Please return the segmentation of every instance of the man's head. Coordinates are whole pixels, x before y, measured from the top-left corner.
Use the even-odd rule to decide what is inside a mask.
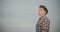
[[[39,8],[39,14],[40,16],[44,16],[48,13],[48,9],[43,5],[40,5]]]

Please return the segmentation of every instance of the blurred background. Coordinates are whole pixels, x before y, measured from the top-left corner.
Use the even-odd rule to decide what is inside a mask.
[[[35,27],[37,20],[38,22],[39,17],[38,12],[39,5],[45,5],[48,9],[48,14],[47,15],[49,19],[50,17],[50,32],[60,32],[60,0],[0,0],[0,31],[3,32],[36,32],[35,28],[36,30],[36,27]]]

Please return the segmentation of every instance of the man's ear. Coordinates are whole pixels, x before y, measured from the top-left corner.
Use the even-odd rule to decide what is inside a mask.
[[[43,12],[46,14],[46,11]]]

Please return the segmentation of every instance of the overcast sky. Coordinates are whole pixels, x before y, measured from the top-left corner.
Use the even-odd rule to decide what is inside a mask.
[[[47,13],[48,18],[50,18],[51,25],[50,32],[56,32],[60,31],[59,27],[58,29],[59,25],[59,23],[60,19],[59,21],[60,17],[59,19],[60,13],[59,15],[60,11],[60,8],[59,10],[60,6],[59,0],[1,0],[1,1],[0,5],[1,4],[0,8],[1,6],[1,15],[0,13],[1,17],[0,15],[1,18],[0,19],[2,20],[2,24],[1,27],[3,32],[35,32],[36,31],[35,28],[36,23],[38,20],[39,16],[38,15],[38,11],[39,5],[45,5],[48,9],[48,15]]]

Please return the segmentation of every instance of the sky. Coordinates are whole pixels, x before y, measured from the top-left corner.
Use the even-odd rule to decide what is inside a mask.
[[[43,5],[47,7],[48,8],[48,12],[47,16],[50,20],[50,32],[59,32],[60,30],[59,26],[60,27],[59,23],[60,25],[59,21],[60,22],[59,18],[60,19],[59,15],[60,16],[59,12],[60,14],[60,5],[59,0],[4,0],[0,0],[1,1],[0,4],[1,4],[0,7],[1,7],[0,10],[0,20],[1,24],[0,28],[1,26],[1,31],[4,32],[36,32],[35,28],[36,29],[35,27],[36,23],[38,20],[40,16],[38,15],[38,11],[39,5]]]

